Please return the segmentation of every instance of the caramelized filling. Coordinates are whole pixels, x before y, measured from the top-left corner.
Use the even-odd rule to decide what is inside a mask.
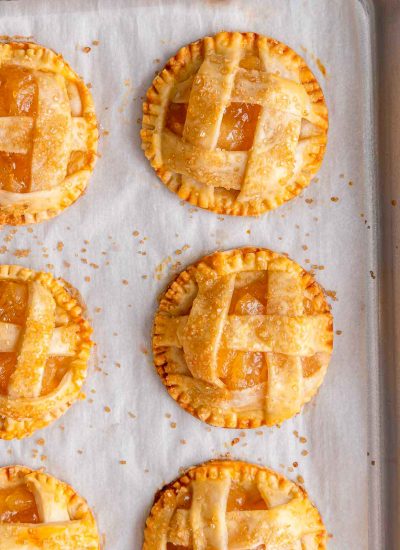
[[[266,504],[261,495],[258,489],[253,483],[246,486],[242,486],[236,483],[232,482],[232,484],[228,498],[227,507],[227,512],[235,511],[254,510],[263,510],[267,509]]]
[[[8,66],[3,66],[0,70],[0,116],[35,116],[37,107],[36,102],[36,84],[32,72],[20,67]]]
[[[231,103],[226,109],[223,117],[217,146],[222,149],[230,151],[246,151],[251,149],[258,119],[261,109],[261,105],[241,103]]]
[[[245,151],[251,148],[253,141],[256,127],[261,108],[259,105],[248,104],[244,103],[231,103],[226,109],[222,121],[217,147],[225,150],[234,151]],[[166,120],[166,127],[178,136],[182,137],[187,111],[187,104],[183,103],[171,103],[168,108]]]
[[[309,377],[315,374],[321,367],[321,363],[318,354],[315,355],[310,357],[303,357],[302,360],[303,373],[304,377]]]
[[[5,66],[0,69],[0,116],[4,117],[9,116],[28,116],[35,117],[37,110],[37,87],[33,76],[31,72],[19,67]],[[27,192],[30,186],[30,168],[31,162],[30,155],[0,152],[0,188],[12,192],[20,193]]]
[[[12,323],[22,327],[25,325],[26,313],[26,308],[28,297],[28,290],[26,284],[10,281],[0,281],[0,322]],[[70,365],[71,359],[67,357],[49,357],[46,364],[43,379],[41,395],[45,395],[51,392],[57,388]],[[14,371],[17,359],[17,353],[13,352],[7,353],[0,353],[0,395],[6,395],[10,377]]]
[[[16,363],[16,353],[0,353],[0,395],[8,395],[8,389],[9,381],[11,376],[14,371]]]
[[[231,350],[220,348],[218,354],[219,376],[229,390],[245,389],[261,383],[267,380],[267,367],[264,354],[260,352],[251,352]],[[267,273],[265,272],[255,281],[240,288],[235,288],[230,305],[229,315],[261,315],[265,313],[267,280]]]
[[[67,371],[70,363],[70,359],[65,357],[49,357],[47,361],[43,377],[43,381],[42,386],[41,395],[46,395],[51,392],[55,390],[59,385],[63,377]]]
[[[16,283],[11,281],[0,281],[0,321],[20,325],[24,325],[26,313],[26,307],[28,295],[27,288],[25,284]]]
[[[171,543],[167,543],[167,550],[190,550],[189,547],[178,545],[180,546],[177,546]]]
[[[33,495],[24,485],[20,485],[11,489],[0,489],[0,522],[13,523],[39,523],[40,521],[36,503]]]
[[[235,288],[232,298],[230,306],[229,314],[241,314],[245,315],[258,314],[265,314],[265,307],[267,303],[267,286],[268,282],[266,270],[257,280],[239,288]]]

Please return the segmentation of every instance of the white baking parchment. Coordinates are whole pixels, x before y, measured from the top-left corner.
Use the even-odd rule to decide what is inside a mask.
[[[157,489],[178,476],[180,469],[229,453],[233,457],[270,466],[294,480],[303,480],[312,500],[316,503],[332,536],[328,548],[339,550],[368,549],[368,489],[371,475],[381,467],[371,445],[368,417],[369,372],[376,342],[373,307],[375,292],[372,155],[370,19],[358,0],[289,0],[231,1],[14,0],[0,2],[1,34],[26,36],[59,52],[91,84],[101,130],[100,155],[86,195],[59,217],[31,228],[3,228],[0,233],[0,262],[18,263],[66,278],[82,292],[92,318],[97,346],[85,387],[87,399],[75,404],[59,421],[23,441],[0,441],[1,465],[22,463],[34,468],[44,467],[52,474],[72,484],[93,506],[107,550],[140,550],[145,520]],[[323,166],[315,181],[296,199],[259,219],[222,217],[183,203],[158,180],[141,151],[139,134],[142,99],[156,72],[182,45],[221,30],[253,31],[278,38],[303,55],[321,83],[330,111],[329,143]],[[157,299],[175,271],[215,249],[227,249],[245,245],[260,246],[287,253],[306,268],[315,268],[317,280],[337,298],[332,301],[336,334],[334,355],[321,391],[301,413],[278,428],[241,431],[210,427],[185,413],[169,396],[152,364],[150,335]]]

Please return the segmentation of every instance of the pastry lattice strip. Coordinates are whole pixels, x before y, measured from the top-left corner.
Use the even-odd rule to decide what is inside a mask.
[[[31,154],[31,172],[30,191],[34,192],[53,188],[62,183],[65,178],[71,151],[85,151],[87,147],[87,122],[83,117],[73,116],[65,80],[61,75],[36,71],[34,74],[38,92],[37,113],[35,117],[27,116],[12,116],[0,117],[0,151],[7,153]]]
[[[312,111],[307,93],[300,83],[267,72],[267,67],[262,70],[248,70],[238,66],[244,53],[240,47],[240,35],[227,47],[220,44],[216,52],[212,39],[205,39],[205,54],[203,62],[195,76],[178,85],[173,102],[188,104],[182,139],[167,129],[163,129],[162,140],[163,159],[169,168],[183,175],[211,186],[240,190],[238,200],[246,201],[256,198],[267,198],[294,176],[297,162],[296,151],[300,146],[302,118],[317,124],[318,118]],[[225,108],[232,102],[260,105],[261,109],[256,126],[252,147],[249,151],[225,151],[216,148]]]

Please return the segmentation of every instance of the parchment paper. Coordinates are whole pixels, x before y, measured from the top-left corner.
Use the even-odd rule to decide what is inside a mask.
[[[14,231],[7,227],[0,232],[0,261],[53,271],[80,289],[93,320],[97,350],[86,384],[87,399],[74,405],[59,421],[25,441],[0,442],[1,465],[22,463],[34,468],[44,466],[49,472],[73,485],[93,506],[108,550],[140,550],[144,525],[155,491],[178,475],[180,469],[226,454],[275,468],[292,479],[301,478],[333,536],[328,547],[338,550],[366,549],[368,545],[368,480],[380,465],[370,446],[368,419],[369,369],[374,367],[374,250],[371,94],[371,69],[368,15],[357,0],[171,1],[71,0],[14,0],[0,3],[1,34],[27,36],[63,54],[75,70],[91,83],[102,133],[99,159],[86,195],[63,214],[50,222]],[[326,94],[330,117],[329,144],[323,166],[316,180],[299,198],[259,219],[222,217],[184,204],[158,181],[141,151],[139,135],[142,98],[156,71],[184,44],[222,29],[260,32],[280,39],[302,54],[316,74]],[[185,413],[169,396],[152,365],[150,333],[158,296],[171,278],[171,270],[182,268],[210,251],[246,245],[264,246],[288,254],[306,268],[315,267],[317,280],[327,289],[337,292],[333,307],[336,331],[334,355],[321,391],[300,415],[278,428],[246,431],[211,428]]]

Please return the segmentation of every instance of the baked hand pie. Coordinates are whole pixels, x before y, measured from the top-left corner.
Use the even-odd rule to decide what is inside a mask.
[[[30,435],[36,430],[42,428],[62,415],[77,398],[81,397],[81,388],[86,375],[88,360],[92,343],[90,339],[91,327],[82,314],[82,309],[75,296],[78,292],[61,280],[55,280],[51,274],[38,272],[19,266],[0,265],[0,439],[20,438]]]
[[[41,471],[34,471],[22,466],[0,467],[0,550],[100,550],[100,542],[95,520],[85,500],[76,493],[71,487],[55,478]]]
[[[328,122],[327,109],[322,91],[315,77],[302,58],[286,45],[267,37],[253,33],[222,32],[213,37],[206,37],[182,48],[156,77],[147,93],[143,108],[142,144],[145,154],[161,180],[181,198],[193,204],[222,214],[241,215],[256,215],[277,207],[300,193],[320,167],[326,147]]]
[[[298,550],[323,550],[327,548],[327,534],[319,512],[310,501],[304,489],[275,472],[266,468],[242,462],[230,461],[213,461],[189,470],[177,480],[159,492],[146,523],[143,550]]]
[[[261,248],[243,248],[214,254],[204,258],[181,273],[172,283],[162,297],[153,327],[153,351],[156,368],[171,396],[187,411],[211,425],[233,428],[253,428],[262,425],[275,425],[297,414],[316,392],[323,380],[333,348],[333,319],[323,291],[310,274],[285,256]]]
[[[58,54],[42,46],[31,43],[0,43],[0,224],[11,224],[15,225],[40,222],[56,215],[76,201],[85,189],[95,163],[98,137],[97,125],[92,97],[87,87],[81,79]]]

